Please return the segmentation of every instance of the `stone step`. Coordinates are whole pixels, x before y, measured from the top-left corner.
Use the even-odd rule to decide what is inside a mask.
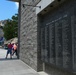
[[[40,75],[50,75],[46,73],[47,72],[42,71],[37,73]]]

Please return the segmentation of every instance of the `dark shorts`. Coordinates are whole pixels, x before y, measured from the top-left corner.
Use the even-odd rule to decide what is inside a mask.
[[[12,54],[12,49],[8,49],[7,54],[10,54],[8,53]]]

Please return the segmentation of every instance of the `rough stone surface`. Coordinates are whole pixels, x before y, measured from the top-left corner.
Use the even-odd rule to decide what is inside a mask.
[[[20,29],[20,59],[22,60],[34,69],[37,70],[37,21],[36,8],[34,7],[29,6],[25,6],[24,8],[21,6],[21,23],[20,26],[21,24]],[[23,4],[25,4],[25,3],[29,5],[30,4],[31,5],[35,5],[41,0],[21,0],[21,5]]]

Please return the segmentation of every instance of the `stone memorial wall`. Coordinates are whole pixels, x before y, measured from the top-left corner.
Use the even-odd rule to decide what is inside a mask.
[[[49,13],[43,16],[43,24],[41,26],[41,41],[42,39],[41,44],[41,57],[42,55],[41,60],[44,61],[46,63],[55,65],[62,68],[73,71],[76,71],[76,8],[75,4],[76,6],[76,1],[74,0],[74,2],[66,3],[62,6],[60,7],[55,11],[50,14]]]

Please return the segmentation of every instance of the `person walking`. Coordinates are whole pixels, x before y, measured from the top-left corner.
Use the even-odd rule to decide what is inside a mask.
[[[15,42],[13,46],[13,51],[12,55],[14,55],[14,53],[15,53],[17,57],[17,46]]]
[[[10,42],[7,47],[8,47],[7,53],[6,56],[6,60],[8,56],[9,53],[10,55],[10,59],[12,59],[12,44]]]

